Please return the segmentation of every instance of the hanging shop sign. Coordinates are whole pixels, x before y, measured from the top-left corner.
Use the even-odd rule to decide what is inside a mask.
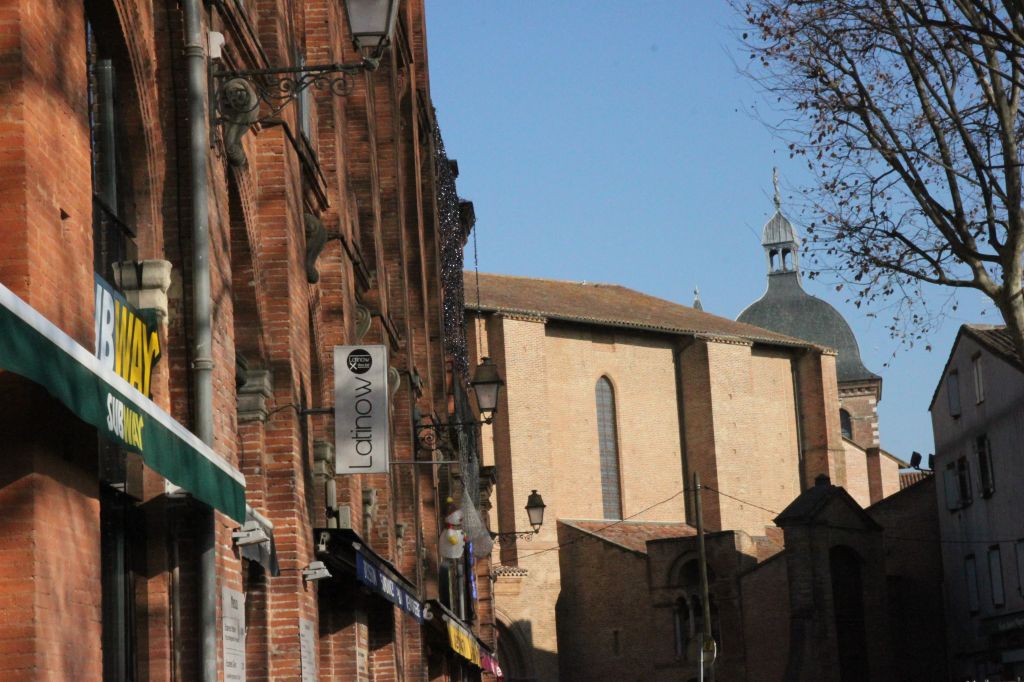
[[[445,616],[450,645],[453,651],[477,666],[482,668],[481,655],[481,650],[477,640],[473,634],[452,618]]]
[[[384,345],[363,345],[359,346],[334,346],[335,401],[335,445],[337,474],[387,473],[389,464],[389,401],[387,351]]]
[[[390,601],[403,611],[415,618],[417,622],[422,623],[423,619],[422,604],[413,594],[406,590],[389,570],[375,561],[371,557],[365,556],[361,550],[356,551],[356,570],[359,581],[375,593]]]
[[[43,386],[80,419],[96,428],[106,438],[140,455],[148,466],[171,482],[240,523],[245,521],[244,476],[203,442],[92,354],[4,286],[0,284],[0,369],[11,371]]]
[[[118,375],[147,397],[151,397],[151,379],[153,369],[162,354],[155,314],[151,311],[139,311],[129,304],[125,298],[95,272],[95,342],[96,354],[102,366]]]

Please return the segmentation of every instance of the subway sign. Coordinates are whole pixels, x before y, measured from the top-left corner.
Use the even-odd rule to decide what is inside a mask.
[[[129,304],[125,298],[97,274],[95,278],[95,349],[102,366],[114,372],[147,397],[151,397],[151,380],[153,369],[161,355],[161,350],[155,315],[142,313]],[[133,438],[124,438],[130,442],[137,438],[141,446],[141,435],[136,433],[134,417],[114,398],[114,405],[108,400],[108,422],[114,432],[131,434]]]

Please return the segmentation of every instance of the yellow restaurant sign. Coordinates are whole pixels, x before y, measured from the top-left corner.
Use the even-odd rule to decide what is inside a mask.
[[[446,617],[448,634],[451,647],[457,653],[477,666],[482,668],[480,647],[474,635],[466,630],[451,619]]]
[[[151,378],[153,369],[161,354],[159,337],[154,319],[146,319],[100,276],[95,275],[96,292],[95,325],[96,333],[96,354],[102,365],[122,378],[146,397],[151,397]],[[119,422],[129,422],[129,415],[125,415]],[[141,433],[137,445],[141,448]]]

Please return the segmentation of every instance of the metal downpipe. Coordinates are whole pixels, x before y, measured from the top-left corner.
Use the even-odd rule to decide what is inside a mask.
[[[185,54],[187,67],[190,164],[192,188],[192,251],[194,345],[193,362],[195,398],[195,434],[207,445],[213,445],[211,295],[209,250],[209,197],[207,166],[209,143],[207,109],[207,65],[201,17],[201,0],[184,0],[185,38]],[[203,682],[217,682],[216,581],[216,558],[214,513],[211,507],[199,515],[198,543],[200,551],[199,579],[200,585],[199,606],[201,646],[200,651],[200,677]]]

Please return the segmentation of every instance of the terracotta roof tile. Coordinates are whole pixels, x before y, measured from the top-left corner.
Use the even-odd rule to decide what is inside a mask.
[[[900,490],[905,489],[927,478],[932,475],[930,472],[920,471],[900,471],[899,476]]]
[[[694,528],[684,523],[656,522],[640,522],[626,521],[618,522],[606,520],[570,520],[560,519],[559,522],[632,551],[640,553],[647,553],[646,543],[650,540],[654,540],[693,536],[696,532]]]
[[[552,280],[479,273],[480,306],[483,311],[519,314],[584,323],[676,334],[713,336],[756,342],[805,347],[819,347],[805,341],[750,325],[738,322],[673,302],[647,295],[618,285]],[[476,310],[476,281],[474,272],[465,272],[466,310]]]

